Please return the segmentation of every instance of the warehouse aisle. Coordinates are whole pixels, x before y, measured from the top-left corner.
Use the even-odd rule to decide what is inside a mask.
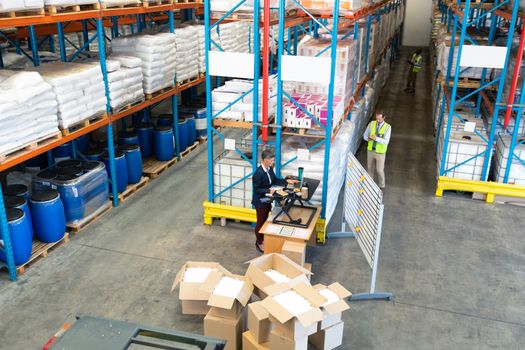
[[[430,113],[430,84],[428,60],[415,97],[403,94],[408,50],[403,50],[381,99],[381,105],[392,117],[393,135],[387,158],[387,184],[385,220],[377,289],[394,292],[394,302],[355,302],[345,316],[345,349],[516,349],[525,347],[525,277],[525,243],[523,236],[522,208],[484,204],[478,201],[433,197],[435,170],[433,135]],[[202,148],[177,165],[130,200],[72,239],[69,243],[27,271],[17,283],[6,282],[6,274],[0,274],[0,349],[37,349],[66,322],[73,322],[75,314],[88,314],[202,333],[202,318],[181,315],[176,293],[169,292],[177,270],[187,260],[216,260],[235,273],[243,273],[247,267],[242,263],[256,256],[251,229],[247,225],[231,223],[226,227],[202,225],[202,201],[206,196],[206,149]],[[338,281],[354,292],[364,292],[368,290],[370,270],[355,241],[347,238],[308,250],[308,258],[313,264],[313,283]]]

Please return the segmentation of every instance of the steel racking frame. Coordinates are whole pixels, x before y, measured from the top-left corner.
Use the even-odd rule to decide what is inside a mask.
[[[39,63],[37,33],[44,36],[57,34],[58,38],[61,61],[73,61],[83,50],[89,50],[89,44],[98,39],[100,64],[104,79],[106,99],[106,115],[98,121],[53,141],[9,159],[0,164],[0,172],[5,171],[63,144],[72,141],[73,150],[75,154],[75,140],[80,137],[102,127],[106,127],[108,138],[108,150],[110,158],[110,179],[112,184],[116,183],[116,170],[115,166],[112,123],[142,110],[149,117],[149,109],[166,99],[171,98],[173,107],[174,131],[176,142],[176,156],[180,159],[178,136],[178,110],[177,96],[183,91],[194,87],[205,81],[201,77],[181,85],[177,85],[175,78],[173,87],[154,97],[120,112],[112,113],[109,104],[109,92],[105,59],[105,40],[104,27],[112,27],[112,37],[118,37],[119,17],[123,17],[120,23],[136,25],[139,32],[147,27],[147,22],[167,19],[170,32],[174,32],[174,12],[188,10],[189,14],[202,8],[204,4],[197,2],[192,3],[175,3],[156,5],[145,7],[112,8],[63,13],[0,19],[0,28],[21,28],[14,39],[0,32],[0,36],[19,52],[23,54],[31,60],[36,67]],[[14,261],[2,191],[0,186],[0,232],[3,238],[9,278],[14,281],[18,278]],[[81,32],[83,36],[83,45],[71,56],[67,57],[65,47],[65,32]],[[19,39],[28,39],[31,54],[26,53],[19,43]],[[115,186],[111,186],[113,197],[113,205],[118,206],[119,202]],[[90,38],[88,34],[89,29],[96,30],[96,34]],[[0,67],[2,62],[0,49]],[[154,15],[160,13],[165,13],[165,15]]]
[[[525,189],[508,184],[510,170],[514,159],[525,165],[525,161],[516,156],[514,150],[516,146],[525,143],[525,140],[518,140],[519,124],[523,113],[524,93],[520,97],[519,103],[515,105],[514,100],[519,72],[519,63],[523,54],[523,45],[525,41],[524,18],[519,12],[519,1],[514,1],[514,6],[509,9],[510,0],[495,0],[493,4],[484,1],[438,0],[438,8],[441,12],[441,20],[452,33],[447,71],[443,72],[436,70],[435,79],[439,82],[434,110],[438,113],[438,125],[436,133],[436,143],[444,131],[444,144],[437,184],[436,195],[441,197],[444,190],[461,190],[487,193],[487,202],[492,202],[496,194],[525,197]],[[486,150],[449,169],[445,167],[452,121],[456,118],[461,121],[465,120],[456,112],[455,108],[472,96],[476,99],[475,111],[478,115],[484,108],[487,112],[491,121],[488,138],[476,131],[477,135],[488,145]],[[469,69],[461,69],[460,64],[463,48],[465,44],[480,45],[467,31],[468,27],[477,30],[489,27],[487,45],[490,46],[495,42],[497,31],[507,24],[505,46],[506,50],[505,63],[498,77],[490,80],[487,75],[487,69],[483,68],[479,84],[475,87],[463,85],[459,80],[460,73]],[[502,125],[505,132],[511,135],[510,154],[505,170],[503,184],[496,185],[488,181],[497,127]],[[485,157],[480,181],[460,180],[447,177],[447,173],[481,156]],[[513,75],[513,83],[511,87],[509,101],[503,101],[502,96],[513,44],[514,33],[521,27],[520,43],[517,58],[518,63]],[[511,114],[515,114],[515,124],[511,132],[508,128]],[[452,71],[455,50],[457,50],[457,60],[453,78]],[[506,111],[503,125],[498,121],[501,111]],[[447,128],[441,131],[445,116],[447,120]],[[466,94],[460,95],[459,89],[466,89]],[[448,114],[444,114],[446,105],[449,107]],[[441,99],[441,109],[436,110]],[[490,19],[490,27],[486,22]],[[496,94],[492,93],[496,86]],[[525,82],[520,88],[525,88]]]
[[[342,26],[353,26],[354,30],[350,33],[357,41],[358,37],[358,20],[367,19],[366,31],[367,41],[365,56],[365,75],[361,81],[357,82],[354,75],[352,86],[353,97],[345,110],[345,119],[351,119],[351,110],[357,98],[364,93],[364,86],[373,73],[375,66],[377,62],[369,62],[368,56],[371,25],[374,18],[380,22],[382,14],[392,11],[398,11],[406,0],[383,0],[353,13],[339,14],[339,0],[334,0],[334,9],[328,13],[316,14],[311,13],[300,4],[298,0],[293,0],[299,8],[298,15],[291,18],[285,15],[284,0],[280,0],[279,13],[278,57],[277,76],[277,108],[274,128],[276,133],[275,142],[267,142],[265,138],[258,139],[259,128],[264,129],[268,128],[267,120],[263,114],[263,122],[248,123],[252,130],[252,160],[244,159],[252,165],[252,173],[232,184],[218,193],[214,193],[213,175],[214,161],[212,144],[208,143],[208,201],[204,201],[204,224],[212,224],[214,218],[228,218],[242,221],[255,222],[255,210],[214,203],[215,198],[250,177],[257,168],[257,145],[262,144],[268,144],[274,146],[276,150],[276,175],[280,176],[281,168],[294,160],[281,165],[281,148],[282,138],[286,136],[281,129],[283,94],[290,98],[283,89],[281,76],[282,58],[286,53],[297,55],[298,38],[300,33],[318,35],[319,27],[326,29],[332,36],[331,44],[326,48],[331,50],[331,69],[328,100],[329,100],[327,123],[324,137],[311,148],[325,144],[324,179],[328,179],[328,166],[330,151],[330,145],[337,133],[332,133],[332,107],[334,91],[335,67],[335,60],[338,37],[339,21],[343,22]],[[318,229],[324,237],[325,212],[328,181],[323,181],[322,216],[318,225]],[[213,115],[211,105],[211,79],[207,76],[208,125],[211,126],[215,117],[221,113]],[[209,0],[205,0],[206,52],[210,49],[209,34],[210,9]],[[393,55],[389,59],[394,59],[399,42],[400,30],[396,28],[394,36],[386,46],[392,48]],[[258,50],[255,54],[256,59],[254,81],[259,80]],[[332,31],[328,30],[327,25],[328,18],[333,20]],[[386,49],[377,56],[378,60],[386,56]],[[254,14],[254,23],[259,23],[257,10]],[[308,31],[301,25],[307,22],[311,24]],[[242,1],[228,13],[223,18],[231,13],[245,1]],[[213,128],[208,128],[208,138],[212,137]],[[256,115],[257,106],[254,101],[254,119]],[[258,9],[259,1],[255,0],[254,8]],[[236,149],[237,153],[245,158],[241,151]],[[263,63],[267,56],[263,55]],[[264,70],[262,74],[269,74]]]

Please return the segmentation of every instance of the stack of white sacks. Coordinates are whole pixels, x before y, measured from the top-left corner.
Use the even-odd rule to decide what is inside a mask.
[[[143,79],[142,70],[142,62],[139,58],[131,56],[115,55],[106,60],[106,65],[108,73],[108,84],[110,95],[110,105],[112,109],[115,109],[133,102],[144,100],[144,93],[142,83]]]
[[[205,29],[204,25],[194,25],[197,29],[198,37],[198,69],[199,73],[204,74],[206,70],[205,53]]]
[[[240,100],[231,106],[228,106],[238,99],[253,87],[253,82],[248,80],[236,79],[229,80],[222,86],[212,91],[212,107],[214,115],[219,112],[225,109],[217,118],[251,122],[253,121],[253,92],[247,94]],[[270,117],[275,116],[277,99],[276,90],[276,75],[269,76],[269,93],[268,114]],[[258,85],[258,120],[262,120],[262,80]]]
[[[345,162],[350,148],[350,144],[353,143],[352,136],[360,137],[353,132],[355,127],[352,122],[346,121],[343,125],[337,136],[331,144],[329,166],[328,183],[328,189],[326,215],[327,221],[330,220],[337,203],[339,192],[343,183],[345,174],[346,166]],[[325,152],[324,146],[320,146],[309,151],[309,156],[307,160],[298,159],[282,168],[282,176],[293,175],[297,175],[297,171],[298,167],[302,167],[306,170],[305,176],[322,181],[311,199],[312,204],[321,206]],[[308,149],[312,145],[307,139],[297,136],[284,139],[281,150],[283,164],[297,156],[297,149]]]
[[[60,7],[65,7],[78,5],[82,5],[93,4],[98,3],[98,0],[44,0],[45,5],[52,5]]]
[[[44,5],[44,0],[0,0],[0,13],[13,11],[34,10],[39,9],[43,9]]]
[[[180,82],[197,77],[199,74],[199,50],[200,44],[197,39],[197,46],[194,38],[198,37],[198,28],[193,25],[185,25],[175,28],[174,35],[175,33],[176,57],[176,66],[175,70],[176,74],[176,81]]]
[[[66,128],[79,122],[101,114],[106,111],[106,103],[105,88],[100,65],[95,63],[84,64],[76,63],[53,62],[33,69],[40,73],[43,79],[52,86],[58,103],[58,120],[61,128]]]
[[[125,54],[131,56],[139,57],[142,61],[143,85],[144,93],[150,94],[162,89],[173,86],[174,82],[176,65],[176,39],[175,34],[169,33],[158,33],[154,34],[144,33],[135,35],[120,37],[113,39],[112,44],[112,49],[114,53]]]
[[[48,135],[58,132],[57,111],[57,102],[51,86],[43,80],[37,72],[19,72],[7,70],[0,70],[0,141],[0,154],[6,154]]]
[[[224,51],[229,52],[238,52],[245,53],[249,52],[249,27],[253,25],[247,22],[232,22],[220,25],[219,35],[215,30],[212,30],[211,37]],[[211,49],[214,50],[219,50],[212,44]]]

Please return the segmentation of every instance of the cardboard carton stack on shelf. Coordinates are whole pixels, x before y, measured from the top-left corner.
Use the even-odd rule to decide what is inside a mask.
[[[217,263],[203,262],[187,262],[177,274],[172,290],[180,284],[179,296],[183,314],[204,315],[204,335],[227,340],[226,349],[291,350],[306,350],[309,342],[320,350],[331,350],[342,344],[344,324],[342,320],[342,313],[350,308],[344,300],[352,294],[337,282],[327,286],[320,284],[312,286],[309,281],[309,272],[282,254],[269,254],[250,261],[245,276],[233,275]],[[192,303],[193,308],[188,308],[188,302]],[[256,295],[260,300],[254,301]],[[199,299],[191,301],[187,298]]]
[[[336,71],[334,77],[334,104],[332,122],[332,127],[336,128],[344,116],[345,107],[348,105],[352,96],[352,89],[356,50],[355,42],[351,39],[340,40],[337,45]],[[327,111],[328,84],[288,82],[285,87],[286,92],[293,92],[293,98],[306,110],[318,120],[322,125],[326,125],[328,110]],[[326,37],[308,38],[302,40],[298,47],[298,56],[321,57],[330,57],[331,53],[331,49],[325,50],[331,45],[331,40]],[[308,129],[318,126],[303,110],[297,107],[292,101],[284,105],[284,112],[283,125],[298,128]]]
[[[43,79],[52,86],[58,103],[58,120],[61,128],[68,128],[68,127],[95,116],[100,115],[106,111],[106,100],[104,83],[100,65],[91,63],[82,64],[78,63],[53,62],[32,69],[39,72]]]

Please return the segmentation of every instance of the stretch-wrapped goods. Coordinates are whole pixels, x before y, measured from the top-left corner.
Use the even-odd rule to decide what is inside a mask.
[[[44,5],[44,0],[0,0],[0,12],[6,12],[15,11],[28,10],[43,9]]]
[[[106,62],[108,73],[108,84],[110,95],[110,104],[113,109],[144,99],[142,67],[142,61],[138,57],[128,56],[116,55],[110,57]]]
[[[181,82],[185,80],[197,77],[199,73],[199,50],[198,39],[196,46],[195,38],[198,37],[198,27],[191,25],[184,25],[186,26],[176,27],[174,33],[176,38],[175,40],[177,56],[176,57],[176,78],[177,82]]]
[[[37,67],[33,69],[40,73],[43,79],[52,86],[58,103],[58,118],[59,124],[63,129],[82,121],[106,111],[106,103],[105,88],[100,65],[95,63],[74,63],[54,62]]]
[[[134,35],[115,38],[112,42],[112,48],[113,52],[138,57],[142,60],[143,83],[144,93],[149,94],[165,88],[173,86],[174,82],[176,65],[176,38],[174,33],[142,33]]]
[[[57,102],[51,85],[43,80],[38,72],[19,72],[7,70],[0,70],[0,154],[5,154],[48,135],[58,132],[57,111]]]
[[[346,120],[331,145],[330,152],[326,217],[328,221],[333,214],[344,179],[346,167],[345,162],[352,140],[350,139],[355,125],[351,122]],[[282,168],[282,176],[292,175],[296,175],[298,167],[302,167],[307,170],[306,177],[317,179],[321,181],[311,200],[312,204],[320,205],[322,200],[322,192],[324,169],[324,157],[325,149],[323,145],[310,150],[308,160],[302,159],[298,159],[288,164]],[[285,138],[281,147],[283,165],[297,156],[297,149],[307,149],[312,146],[305,138],[298,136]]]

